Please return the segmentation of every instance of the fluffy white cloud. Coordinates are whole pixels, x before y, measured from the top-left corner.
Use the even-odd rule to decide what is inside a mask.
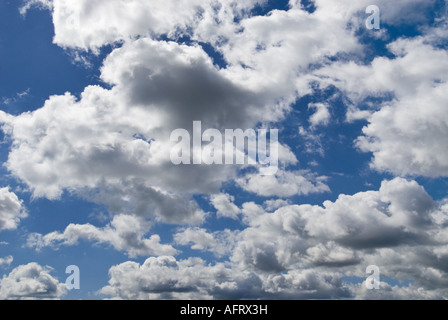
[[[52,269],[48,267],[43,267],[36,263],[31,263],[29,264],[20,266],[12,270],[10,274],[0,279],[0,299],[5,300],[39,299],[58,299],[67,293],[65,284],[59,283],[50,273]]]
[[[400,175],[416,175],[432,177],[448,177],[448,170],[447,151],[446,146],[448,142],[448,118],[446,114],[446,106],[448,102],[446,95],[448,88],[448,82],[436,85],[432,88],[417,95],[412,95],[383,108],[374,114],[369,120],[370,124],[363,130],[364,136],[358,139],[357,146],[365,152],[373,152],[372,168],[382,171],[387,171]]]
[[[19,199],[15,193],[9,191],[9,188],[0,188],[0,230],[15,230],[22,219],[27,217],[27,212],[23,205],[23,201],[19,200]]]
[[[80,0],[75,2],[67,0],[27,0],[21,9],[22,15],[33,6],[39,6],[51,10],[55,29],[55,35],[54,42],[63,47],[96,50],[102,46],[120,41],[131,41],[137,37],[157,37],[165,34],[171,37],[187,34],[203,41],[215,43],[225,42],[235,33],[240,31],[241,27],[236,21],[250,17],[250,10],[259,5],[265,4],[267,0],[247,0],[243,1],[225,0],[218,1],[208,0],[204,1],[194,0],[170,1],[118,0]],[[312,20],[315,16],[322,22],[324,27],[329,26],[325,22],[333,25],[334,29],[344,27],[350,23],[352,28],[364,28],[365,8],[372,3],[367,0],[354,2],[347,0],[336,2],[329,0],[315,0],[316,11],[310,16]],[[436,1],[432,0],[403,0],[391,2],[386,0],[381,0],[376,3],[382,10],[382,19],[385,23],[395,25],[427,22],[429,13]],[[289,4],[291,11],[302,12],[308,15],[303,9],[301,1],[291,0]]]
[[[237,219],[241,211],[234,203],[235,199],[234,197],[228,194],[214,194],[216,195],[212,195],[210,199],[212,204],[216,209],[217,211],[217,215],[220,217],[225,217],[230,218]]]
[[[370,123],[363,130],[364,135],[358,139],[357,144],[362,151],[373,152],[372,167],[381,171],[388,171],[398,175],[417,175],[435,177],[448,175],[447,132],[448,117],[445,108],[447,101],[445,93],[448,87],[447,77],[448,67],[448,54],[445,50],[426,44],[424,38],[411,39],[400,39],[387,46],[396,57],[392,58],[375,58],[370,65],[359,65],[352,62],[346,63],[340,62],[316,72],[321,76],[328,76],[330,80],[322,80],[322,84],[328,81],[345,91],[355,105],[354,110],[350,110],[349,117],[355,118],[362,114]],[[358,106],[368,97],[379,98],[387,101],[374,103],[371,110],[359,111]],[[388,99],[392,95],[392,100]]]
[[[46,235],[36,234],[32,234],[28,237],[27,244],[28,247],[33,247],[39,250],[45,247],[52,247],[56,248],[63,245],[68,246],[76,245],[81,240],[85,240],[101,244],[108,244],[112,246],[117,250],[126,252],[130,257],[160,255],[172,255],[178,252],[171,246],[160,243],[160,236],[154,234],[149,238],[143,238],[150,228],[150,224],[140,217],[125,215],[118,215],[113,218],[112,222],[102,229],[89,224],[81,225],[70,224],[63,233],[57,232],[50,233]]]
[[[329,187],[325,184],[326,177],[317,177],[313,174],[307,171],[289,172],[290,171],[279,170],[276,175],[270,176],[263,176],[256,174],[249,174],[243,178],[240,178],[236,180],[241,187],[245,190],[266,197],[276,196],[281,197],[291,197],[297,195],[306,195],[314,193],[321,193],[330,191]]]
[[[165,34],[173,37],[184,34],[191,34],[191,29],[196,29],[200,23],[203,28],[223,27],[232,29],[233,20],[245,15],[247,11],[259,4],[265,3],[265,0],[248,0],[244,1],[224,0],[218,2],[211,0],[154,1],[136,0],[81,0],[76,2],[65,0],[29,0],[20,11],[24,13],[33,5],[39,4],[51,10],[55,29],[54,42],[60,46],[86,50],[90,49],[94,51],[103,46],[121,41],[131,41],[137,37],[157,37]]]
[[[337,13],[331,16],[320,10],[311,15],[299,7],[293,6],[290,10],[286,11],[275,10],[266,16],[257,16],[242,20],[240,32],[228,36],[228,40],[221,45],[217,43],[217,50],[222,53],[229,65],[225,72],[230,77],[242,85],[249,85],[254,89],[262,88],[266,92],[280,96],[284,103],[288,104],[295,101],[297,97],[311,92],[305,77],[310,71],[311,66],[315,67],[328,62],[328,58],[343,53],[354,53],[362,50],[352,30],[347,27],[347,21],[340,18]]]
[[[190,128],[195,118],[209,109],[202,117],[210,123],[217,123],[217,127],[233,127],[232,123],[247,123],[251,119],[240,105],[239,99],[246,101],[253,95],[246,91],[238,89],[220,75],[200,48],[183,46],[174,43],[156,42],[143,39],[113,53],[105,63],[103,70],[104,78],[117,85],[111,90],[95,87],[87,87],[78,102],[71,94],[51,97],[42,109],[15,117],[2,113],[3,127],[16,143],[9,156],[7,167],[32,189],[35,196],[57,199],[66,188],[98,200],[114,189],[125,203],[127,198],[132,197],[142,204],[143,197],[151,197],[145,211],[142,206],[130,209],[135,212],[139,211],[147,216],[154,216],[169,222],[200,221],[204,213],[188,199],[192,193],[218,191],[221,183],[234,174],[235,167],[220,167],[194,166],[187,168],[173,166],[170,161],[170,132],[177,127]],[[126,61],[135,61],[135,69],[130,76],[125,75],[133,69]],[[191,77],[208,78],[200,83],[193,82]],[[179,210],[166,209],[176,203]],[[99,194],[92,196],[92,189],[99,190]],[[179,79],[177,84],[170,81],[175,78]],[[108,201],[117,198],[109,195]],[[232,121],[228,115],[236,116]],[[226,108],[234,109],[230,113]]]
[[[109,286],[103,288],[99,293],[109,295],[115,298],[130,299],[178,299],[187,298],[191,299],[196,298],[210,298],[206,289],[210,286],[214,286],[215,281],[225,278],[228,272],[223,265],[212,267],[207,267],[202,259],[194,259],[184,260],[179,262],[173,257],[164,257],[150,258],[142,265],[132,262],[128,262],[112,267],[109,271],[110,278]]]

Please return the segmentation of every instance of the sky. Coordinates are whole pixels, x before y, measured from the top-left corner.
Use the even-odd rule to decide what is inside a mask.
[[[448,37],[447,0],[276,0],[153,0],[0,0],[0,251],[0,299],[141,299],[145,300],[166,299],[448,299]],[[174,164],[170,158],[177,145],[170,135],[180,129],[193,135],[193,123],[200,120],[203,131],[249,130],[278,130],[278,170],[267,176],[262,163],[230,164]],[[376,266],[380,272],[379,289],[368,289],[368,266]],[[68,266],[78,266],[80,288],[67,287]],[[378,7],[379,29],[368,27],[371,4]]]

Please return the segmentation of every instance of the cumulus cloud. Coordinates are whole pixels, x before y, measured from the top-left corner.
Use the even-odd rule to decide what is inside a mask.
[[[445,107],[448,102],[445,93],[448,89],[448,81],[416,96],[406,97],[383,108],[371,116],[370,123],[363,131],[364,135],[358,139],[357,145],[363,151],[373,153],[372,167],[378,170],[391,172],[398,175],[415,175],[433,177],[448,177],[448,164],[446,156],[447,132],[448,119],[445,112]]]
[[[62,233],[58,232],[50,233],[46,235],[36,234],[32,234],[28,237],[27,246],[40,250],[45,247],[50,247],[57,248],[61,246],[70,246],[77,245],[80,240],[85,240],[100,244],[106,244],[110,245],[119,251],[125,251],[130,257],[175,254],[178,251],[169,245],[160,244],[161,238],[157,235],[153,235],[149,238],[144,237],[150,228],[150,224],[143,219],[138,217],[127,215],[118,215],[113,218],[112,222],[103,228],[96,227],[90,224],[80,225],[70,224]]]
[[[209,285],[213,286],[214,279],[225,278],[227,269],[223,266],[207,267],[202,259],[191,259],[178,262],[174,257],[167,256],[163,257],[150,258],[142,265],[134,262],[128,262],[112,267],[109,271],[110,278],[109,285],[103,288],[100,293],[111,296],[115,298],[130,299],[164,299],[201,298],[206,298],[208,295],[207,289]]]
[[[417,284],[429,290],[438,285],[437,278],[433,273],[426,275],[425,270],[434,269],[440,277],[447,272],[445,260],[447,240],[443,235],[446,231],[446,223],[442,223],[446,217],[446,209],[435,201],[415,182],[398,178],[391,181],[385,181],[379,191],[362,192],[351,196],[342,195],[334,202],[325,202],[324,206],[296,205],[285,206],[272,213],[265,213],[262,207],[252,203],[243,204],[243,212],[248,227],[239,233],[231,259],[244,269],[251,268],[265,272],[277,273],[293,269],[324,268],[366,278],[361,266],[375,265],[380,266],[385,275],[395,279],[411,279]]]
[[[244,206],[242,214],[247,214],[247,220],[250,227],[241,232],[241,239],[235,252],[236,260],[265,269],[286,269],[294,263],[300,261],[307,250],[311,262],[326,263],[319,257],[326,257],[328,263],[355,263],[357,259],[354,251],[375,248],[392,247],[404,245],[425,244],[431,239],[431,230],[438,227],[431,216],[437,212],[437,205],[420,185],[399,178],[388,182],[384,182],[380,190],[361,193],[351,196],[341,195],[336,202],[325,202],[324,206],[294,205],[283,207],[272,214],[258,214],[263,211],[261,207],[254,204]],[[335,258],[327,254],[331,251]]]
[[[250,15],[250,11],[257,6],[266,4],[267,0],[254,0],[240,1],[228,0],[214,1],[210,0],[204,1],[164,1],[163,3],[156,1],[133,0],[129,1],[119,0],[97,0],[91,1],[81,0],[74,3],[68,0],[27,0],[21,9],[23,14],[33,6],[38,6],[46,8],[52,12],[55,29],[55,35],[54,42],[62,47],[79,48],[85,50],[95,50],[103,46],[121,41],[131,41],[137,37],[151,37],[156,38],[161,35],[167,35],[173,37],[185,34],[208,42],[217,43],[229,38],[233,34],[241,30],[238,21],[247,19]],[[353,23],[365,19],[365,8],[372,3],[367,0],[353,2],[346,0],[335,3],[329,0],[319,0],[314,1],[316,9],[310,19],[317,17],[323,22],[327,21],[334,24],[335,28],[344,27],[351,23],[359,28],[365,25],[361,23]],[[402,0],[391,3],[386,0],[379,0],[377,5],[383,8],[382,19],[387,24],[397,25],[427,22],[436,0]],[[302,11],[307,14],[301,2],[296,0],[289,1],[290,11]]]
[[[327,75],[329,79],[321,81],[331,83],[342,89],[354,103],[354,110],[349,110],[349,117],[358,117],[361,111],[369,122],[363,131],[363,135],[357,141],[357,146],[364,152],[373,152],[372,167],[380,171],[387,171],[397,175],[414,175],[434,177],[444,176],[448,174],[446,158],[447,117],[444,108],[447,103],[444,93],[447,89],[448,55],[446,51],[425,43],[424,37],[413,39],[400,39],[388,45],[390,52],[394,54],[393,58],[378,57],[374,59],[370,65],[359,65],[353,62],[340,62],[316,72],[321,76]],[[381,100],[373,104],[372,109],[362,111],[358,108],[368,97]]]
[[[289,11],[276,10],[267,16],[256,16],[241,21],[241,32],[228,37],[228,41],[217,48],[229,63],[226,73],[242,85],[249,85],[253,88],[262,88],[267,92],[275,92],[280,95],[285,103],[295,102],[298,94],[303,95],[311,92],[309,85],[304,81],[311,68],[327,62],[328,58],[343,53],[354,53],[359,52],[361,48],[352,30],[347,27],[347,22],[336,14],[330,15],[320,10],[311,15],[299,7],[293,6]]]
[[[235,97],[236,92],[226,92],[235,89],[221,78],[201,49],[170,43],[142,40],[122,50],[137,56],[132,58],[125,54],[119,68],[116,64],[121,53],[112,54],[102,71],[110,81],[117,81],[117,87],[111,90],[95,87],[87,87],[78,102],[71,94],[51,97],[42,109],[16,117],[2,113],[1,117],[5,123],[4,128],[16,143],[10,154],[7,167],[33,190],[34,196],[57,199],[66,189],[91,196],[90,190],[99,190],[99,196],[93,195],[98,200],[105,191],[116,190],[121,199],[125,199],[124,190],[137,199],[141,196],[153,198],[144,214],[156,216],[169,222],[200,220],[201,212],[194,203],[188,204],[190,195],[196,192],[218,191],[221,183],[234,173],[235,168],[198,166],[189,168],[176,167],[170,163],[170,145],[169,141],[171,130],[178,127],[191,128],[195,116],[194,109],[214,105],[219,99],[213,96],[200,97],[201,84],[195,85],[187,75],[197,73],[215,78],[217,82],[202,82],[212,91],[224,89],[223,96]],[[175,76],[176,63],[180,73],[184,72],[185,78],[178,83],[177,92],[185,92],[177,97],[169,93],[171,79]],[[136,62],[135,78],[119,80],[129,68],[125,64],[128,59]],[[198,98],[198,104],[183,100],[191,90],[199,91],[191,96]],[[185,205],[178,205],[179,212],[166,209],[169,204],[175,204],[180,199]],[[218,105],[223,111],[222,120],[229,116],[223,105]],[[240,106],[236,101],[229,101],[229,108]],[[149,70],[152,65],[159,70],[157,75]],[[153,95],[143,96],[148,90],[153,90]],[[134,212],[143,210],[139,208],[131,208]],[[219,127],[224,126],[226,120],[221,121]],[[208,116],[215,117],[211,109]],[[140,91],[140,97],[132,93]],[[161,64],[164,59],[166,68]],[[165,95],[159,94],[165,89]],[[170,75],[166,71],[175,72]]]
[[[40,299],[59,299],[67,293],[66,287],[50,274],[52,269],[49,267],[43,267],[36,263],[31,263],[29,264],[20,266],[11,271],[10,275],[5,275],[0,281],[0,299],[5,300]]]
[[[202,1],[197,0],[167,1],[162,2],[156,1],[133,0],[129,1],[121,0],[114,0],[110,1],[100,0],[90,1],[82,0],[75,3],[65,0],[29,0],[21,11],[25,11],[33,4],[41,4],[46,6],[52,11],[55,30],[54,42],[60,46],[94,51],[103,46],[121,41],[130,41],[138,37],[158,37],[165,34],[173,37],[184,34],[191,34],[191,29],[196,29],[200,23],[205,27],[213,28],[214,25],[224,24],[226,28],[232,28],[232,23],[234,19],[244,16],[247,12],[258,4],[266,3],[266,0],[256,0],[242,1],[226,0],[218,2],[210,0]]]
[[[225,217],[230,218],[237,219],[241,211],[234,203],[235,199],[234,197],[228,194],[214,194],[216,195],[212,195],[210,199],[212,204],[216,209],[217,211],[217,215],[220,217]]]
[[[342,195],[334,202],[325,202],[323,206],[299,205],[284,205],[271,214],[255,203],[245,203],[240,210],[245,217],[246,228],[237,232],[210,232],[205,229],[197,228],[180,230],[175,236],[175,241],[181,245],[188,245],[194,250],[206,251],[222,253],[221,257],[230,257],[226,262],[208,265],[201,259],[176,260],[172,257],[151,258],[142,265],[132,262],[128,262],[111,268],[109,286],[102,289],[102,293],[112,297],[139,299],[160,298],[225,298],[321,298],[422,299],[446,297],[446,277],[448,270],[448,239],[446,235],[448,212],[445,205],[434,201],[418,183],[397,178],[390,181],[384,181],[379,190],[358,193],[352,196]],[[371,292],[360,285],[354,285],[343,280],[346,276],[366,279],[365,268],[369,265],[379,265],[382,276],[399,281],[412,282],[408,287],[382,283],[383,290]],[[142,277],[148,281],[141,282]]]
[[[142,265],[132,262],[128,262],[112,267],[109,272],[110,277],[109,285],[103,288],[100,293],[115,298],[130,299],[244,299],[281,297],[288,298],[320,298],[336,296],[348,296],[349,292],[344,287],[341,281],[331,274],[319,274],[313,271],[299,272],[291,272],[285,275],[272,276],[258,274],[243,270],[236,270],[225,266],[224,264],[206,265],[202,259],[194,258],[178,261],[172,257],[149,258]]]
[[[22,219],[26,218],[28,214],[23,204],[23,201],[20,200],[15,193],[9,191],[9,188],[0,188],[0,231],[5,230],[15,230]]]

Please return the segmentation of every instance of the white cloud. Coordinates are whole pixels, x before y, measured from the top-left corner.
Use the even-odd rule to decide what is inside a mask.
[[[350,110],[348,114],[359,114],[358,104],[362,103],[367,97],[380,98],[387,101],[376,103],[370,111],[362,111],[370,124],[363,129],[364,135],[358,139],[357,144],[362,151],[373,152],[372,167],[380,171],[387,171],[397,175],[416,175],[434,177],[448,176],[448,155],[446,151],[448,118],[444,108],[447,102],[445,93],[447,89],[448,53],[425,43],[424,38],[415,39],[401,39],[389,44],[388,48],[396,56],[392,59],[383,57],[374,59],[370,65],[365,66],[352,63],[338,63],[318,71],[317,74],[330,77],[329,83],[333,83],[344,91],[355,104],[354,110]],[[329,81],[322,79],[322,83]],[[392,100],[386,97],[391,96]]]
[[[205,229],[196,228],[194,229],[187,229],[182,231],[176,234],[174,238],[175,242],[181,245],[187,245],[191,243],[194,244],[190,247],[195,250],[204,250],[208,248],[214,247],[216,244],[213,235],[209,234]]]
[[[17,102],[26,97],[30,94],[30,88],[28,88],[28,89],[22,92],[18,92],[15,96],[10,98],[4,97],[3,96],[2,103],[6,105],[10,105]]]
[[[219,23],[231,28],[233,19],[242,15],[249,9],[253,8],[256,4],[266,2],[261,0],[240,1],[226,0],[218,2],[207,0],[156,1],[134,0],[80,0],[75,2],[68,0],[29,0],[20,11],[25,13],[32,5],[39,4],[52,10],[55,33],[54,42],[60,46],[65,47],[96,50],[105,45],[121,41],[128,41],[140,37],[156,37],[166,34],[170,36],[175,36],[179,34],[189,34],[200,23],[210,26]]]
[[[196,192],[218,191],[223,180],[234,172],[235,168],[192,167],[187,169],[173,166],[169,159],[170,150],[169,137],[173,128],[191,126],[195,115],[194,111],[189,115],[190,121],[185,117],[195,106],[207,108],[219,100],[224,103],[220,97],[211,95],[207,98],[194,95],[202,105],[197,105],[194,100],[188,103],[184,99],[190,90],[202,91],[201,86],[186,78],[179,82],[177,90],[184,93],[176,98],[169,93],[171,76],[163,70],[158,77],[143,79],[143,71],[152,64],[157,68],[163,68],[161,61],[165,60],[167,69],[177,68],[168,64],[178,62],[179,72],[184,72],[185,77],[190,77],[195,72],[217,80],[215,84],[207,82],[210,91],[216,92],[224,84],[222,96],[234,97],[239,90],[218,75],[201,49],[165,43],[157,43],[143,40],[124,50],[133,51],[141,58],[142,67],[137,69],[134,74],[141,74],[142,78],[126,79],[116,88],[108,90],[97,87],[86,88],[79,102],[69,94],[51,97],[42,109],[16,117],[3,114],[4,127],[16,143],[9,156],[8,168],[32,189],[34,196],[57,199],[66,188],[91,197],[89,190],[100,190],[100,195],[93,198],[98,199],[107,191],[114,190],[125,203],[128,197],[151,196],[151,201],[145,200],[147,210],[141,214],[156,217],[169,222],[200,221],[204,213],[187,198]],[[117,66],[117,52],[106,64],[104,71],[112,79],[108,63],[113,63],[116,73],[125,72],[128,56],[123,57],[120,70]],[[156,91],[148,97],[133,95],[133,89],[144,95],[146,91],[140,89],[143,84]],[[162,85],[167,90],[164,95],[160,92]],[[169,207],[178,202],[176,211]],[[208,113],[212,119],[215,115],[211,109]],[[223,119],[227,117],[227,112],[223,109]],[[131,211],[144,211],[133,207]],[[232,102],[235,110],[239,104]],[[130,102],[131,97],[139,101]],[[115,198],[109,194],[109,200]],[[123,194],[126,189],[130,194]],[[154,57],[144,57],[148,54]],[[137,58],[131,58],[137,63]],[[159,82],[152,84],[144,82]]]
[[[270,212],[275,211],[280,208],[286,206],[288,206],[292,204],[290,200],[277,199],[275,200],[266,200],[264,203],[264,207],[267,212]]]
[[[238,185],[245,190],[262,196],[269,197],[273,196],[284,197],[289,197],[297,195],[308,195],[314,193],[321,193],[330,191],[329,187],[325,184],[326,177],[317,177],[312,173],[305,171],[290,172],[290,171],[279,170],[275,176],[263,176],[256,174],[248,174],[246,177],[237,179]]]
[[[26,0],[23,5],[19,9],[20,14],[23,16],[27,15],[26,14],[31,8],[36,7],[42,9],[50,10],[54,7],[53,6],[52,0]]]
[[[75,2],[67,0],[28,0],[21,9],[21,13],[25,14],[32,6],[39,6],[51,10],[55,27],[55,35],[54,42],[63,47],[87,49],[95,50],[105,45],[121,41],[131,41],[137,37],[155,37],[165,34],[173,37],[177,35],[187,34],[199,39],[214,43],[227,39],[240,30],[240,26],[235,21],[248,17],[251,9],[260,4],[265,4],[266,0],[252,0],[242,1],[226,0],[216,1],[208,0],[204,1],[194,0],[171,1],[117,0],[80,0]],[[300,1],[290,1],[290,14],[303,14],[301,18],[306,19],[305,14],[309,16],[309,22],[318,17],[324,27],[332,25],[334,30],[340,28],[339,32],[351,22],[353,28],[364,28],[365,8],[372,3],[366,0],[356,2],[345,0],[337,3],[327,0],[319,0],[315,2],[317,9],[311,16],[303,10]],[[435,0],[403,0],[391,2],[385,0],[381,0],[376,3],[382,10],[382,21],[388,24],[399,25],[425,22],[430,11],[435,4]],[[272,21],[284,13],[280,11],[274,11]],[[285,26],[291,25],[295,21],[289,20]],[[306,25],[297,25],[297,27],[306,27]]]
[[[15,230],[20,222],[20,220],[26,218],[28,214],[25,208],[24,209],[23,201],[19,200],[19,199],[15,193],[9,191],[9,188],[0,188],[0,231],[5,230]]]
[[[233,79],[242,85],[249,85],[255,89],[275,93],[281,96],[285,103],[295,102],[298,93],[299,96],[312,92],[307,83],[303,83],[303,77],[308,73],[311,65],[318,65],[326,62],[328,58],[342,52],[358,52],[361,48],[351,30],[346,27],[347,22],[336,15],[329,16],[322,11],[318,11],[312,15],[298,8],[294,7],[287,11],[273,11],[269,16],[256,16],[241,21],[241,31],[230,36],[226,42],[218,48],[229,63],[226,73]]]
[[[150,224],[139,217],[127,215],[116,215],[110,224],[103,228],[96,227],[90,224],[80,225],[71,224],[65,229],[63,233],[57,232],[50,233],[46,235],[36,234],[32,234],[28,237],[27,246],[35,248],[39,250],[45,247],[50,247],[57,248],[61,246],[70,246],[77,245],[80,240],[85,240],[100,244],[109,244],[119,251],[125,251],[130,257],[160,255],[172,255],[177,253],[176,249],[169,245],[160,244],[161,238],[157,235],[153,235],[149,238],[144,237],[150,228]]]
[[[59,299],[66,294],[66,289],[65,284],[59,283],[50,273],[52,269],[48,267],[43,267],[34,262],[29,264],[20,266],[12,270],[10,274],[0,279],[0,299],[5,300],[39,299]]]
[[[241,211],[234,203],[235,199],[234,197],[228,194],[215,194],[210,197],[211,202],[213,206],[217,209],[217,213],[218,217],[225,217],[235,219],[237,219]]]
[[[448,177],[448,163],[447,159],[448,153],[446,147],[448,140],[448,119],[445,110],[448,100],[445,93],[448,89],[448,81],[416,96],[412,95],[383,108],[379,111],[373,114],[369,120],[370,124],[363,130],[364,136],[359,138],[357,144],[360,149],[366,152],[373,152],[372,167],[378,170],[391,172],[398,175],[416,175],[434,177]]]
[[[103,288],[100,293],[124,299],[180,299],[185,298],[192,299],[196,298],[201,299],[211,298],[207,291],[208,287],[212,286],[221,279],[225,280],[229,271],[222,265],[214,267],[207,267],[202,259],[189,259],[178,262],[174,257],[163,257],[149,258],[143,265],[133,262],[128,262],[112,267],[109,271],[110,278],[109,285]]]
[[[321,103],[316,103],[318,104],[311,104],[309,105],[309,109],[314,109],[315,113],[310,117],[310,122],[312,126],[313,127],[329,125],[327,124],[330,122],[331,116],[329,109],[329,105]]]
[[[8,257],[0,258],[0,267],[9,267],[13,261],[14,260],[12,256],[6,256]]]

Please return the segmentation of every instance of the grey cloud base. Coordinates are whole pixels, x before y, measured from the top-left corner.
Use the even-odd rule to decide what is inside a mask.
[[[352,196],[341,195],[336,202],[325,202],[324,206],[286,205],[270,213],[256,203],[245,203],[240,210],[247,227],[241,231],[222,233],[210,233],[203,229],[185,229],[176,235],[177,243],[190,246],[195,250],[215,252],[223,252],[222,248],[230,249],[228,261],[210,265],[198,257],[180,261],[170,256],[148,259],[143,265],[133,262],[127,262],[110,268],[110,284],[102,289],[101,293],[124,299],[273,299],[337,299],[348,298],[371,299],[444,299],[448,293],[445,280],[448,270],[448,240],[447,236],[448,212],[447,204],[435,202],[417,182],[397,178],[383,183],[380,190],[360,193]],[[367,290],[362,280],[367,278],[366,269],[368,265],[379,265],[383,276],[407,282],[412,280],[412,284],[404,287],[381,283],[382,291]],[[345,277],[357,277],[361,283],[355,284],[348,282]],[[214,203],[222,209],[222,202],[214,198]],[[232,208],[236,215],[236,208],[227,203],[227,208]]]

